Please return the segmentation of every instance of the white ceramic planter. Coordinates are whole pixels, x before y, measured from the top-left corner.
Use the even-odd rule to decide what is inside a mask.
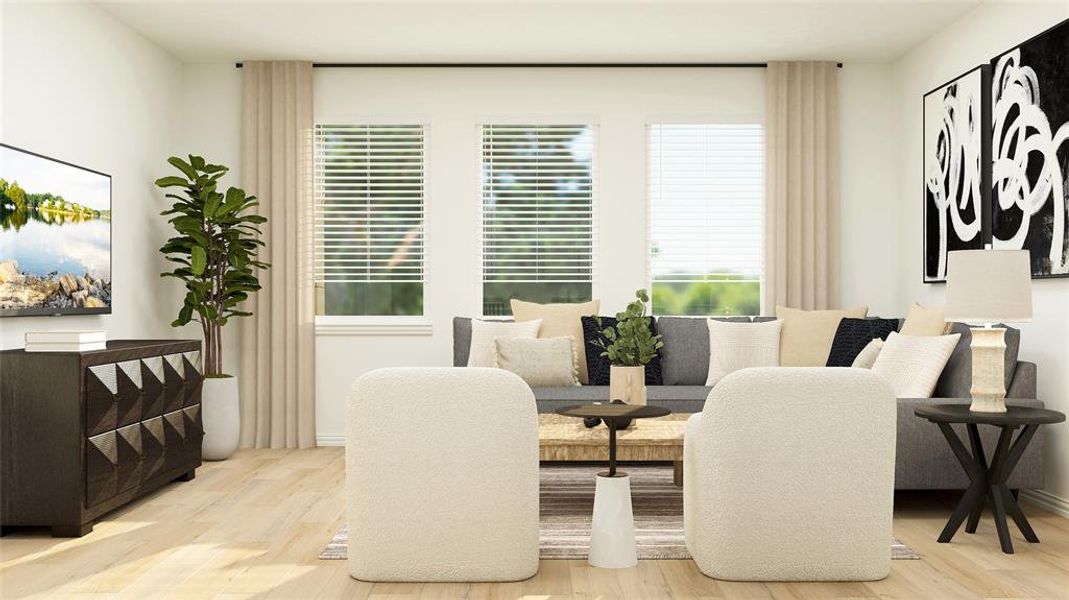
[[[639,405],[647,405],[647,398],[645,380],[645,366],[624,366],[610,365],[610,375],[609,400],[621,400],[628,404]]]
[[[204,433],[202,444],[202,456],[204,460],[223,460],[232,455],[239,445],[240,426],[238,381],[236,377],[204,378],[201,404]]]

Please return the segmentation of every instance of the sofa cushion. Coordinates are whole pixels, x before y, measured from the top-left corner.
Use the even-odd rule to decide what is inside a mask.
[[[513,299],[509,302],[516,322],[540,320],[541,324],[537,337],[544,338],[567,336],[573,339],[577,348],[582,344],[583,332],[581,317],[598,313],[600,301],[595,299],[587,302],[577,303],[554,303],[544,304]],[[578,376],[580,383],[587,384],[587,365],[585,352],[579,352],[578,357]]]
[[[657,320],[657,329],[662,338],[664,346],[661,350],[663,385],[704,385],[707,379],[709,363],[709,336],[708,327],[704,318],[675,317],[662,317]],[[742,323],[750,322],[750,317],[718,317],[719,321]]]
[[[941,336],[907,336],[893,332],[888,337],[871,370],[889,383],[897,398],[927,398],[931,397],[939,377],[960,338],[959,333]]]
[[[867,318],[863,319],[843,318],[840,322],[835,334],[825,367],[850,367],[861,351],[875,339],[885,340],[890,333],[898,329],[898,321],[894,319]]]
[[[454,317],[453,322],[453,367],[462,367],[467,366],[470,350],[471,328],[471,319],[464,317]]]
[[[971,327],[962,323],[952,323],[949,328],[950,333],[957,333],[961,336],[936,385],[934,396],[949,398],[971,398],[972,367],[971,362]],[[1004,376],[1006,390],[1010,389],[1017,363],[1020,345],[1020,330],[1004,325],[999,325],[1006,328],[1005,337],[1006,349],[1004,359]]]
[[[585,353],[589,385],[609,385],[611,360],[606,356],[601,356],[604,351],[601,347],[592,344],[594,340],[608,341],[601,332],[605,328],[611,328],[615,329],[617,321],[615,317],[601,317],[601,327],[599,328],[596,316],[582,316],[583,339],[582,343],[584,347],[582,351]],[[657,355],[645,367],[645,385],[663,385],[661,356]],[[649,326],[651,334],[657,335],[656,319],[649,317]]]
[[[517,338],[497,338],[494,343],[496,367],[515,373],[531,386],[578,386],[577,372],[578,362],[575,341],[570,335],[557,337],[529,339]]]
[[[469,356],[467,367],[492,367],[496,366],[495,349],[495,341],[499,338],[521,338],[536,339],[541,323],[541,319],[520,322],[482,321],[478,320],[471,322],[472,330]]]
[[[745,368],[779,366],[779,347],[782,322],[778,320],[761,323],[727,323],[708,318],[707,324],[710,338],[710,360],[706,386],[713,386],[730,373]]]
[[[947,324],[945,320],[945,312],[943,307],[924,307],[915,302],[911,306],[903,324],[900,328],[901,335],[918,336],[935,336],[947,333]]]
[[[839,322],[844,318],[865,318],[868,310],[866,305],[850,309],[828,310],[804,310],[781,306],[776,306],[776,315],[783,320],[780,347],[780,365],[787,367],[797,366],[802,367],[817,367],[826,365]]]

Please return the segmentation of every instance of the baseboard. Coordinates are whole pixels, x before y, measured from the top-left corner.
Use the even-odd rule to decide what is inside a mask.
[[[316,438],[317,446],[345,446],[345,434],[317,434]]]
[[[1020,496],[1030,502],[1040,507],[1055,513],[1065,518],[1069,518],[1069,500],[1060,497],[1044,490],[1021,490]]]

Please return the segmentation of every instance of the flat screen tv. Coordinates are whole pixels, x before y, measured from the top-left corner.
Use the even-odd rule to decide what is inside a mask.
[[[0,143],[0,317],[13,316],[77,314],[110,314],[112,305],[111,232],[111,179],[109,175]]]

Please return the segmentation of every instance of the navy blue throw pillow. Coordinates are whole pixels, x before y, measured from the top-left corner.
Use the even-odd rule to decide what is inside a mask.
[[[607,341],[602,334],[602,329],[610,327],[615,329],[617,321],[614,317],[601,317],[602,327],[598,327],[596,318],[591,316],[581,317],[583,332],[583,343],[587,361],[588,377],[589,385],[609,385],[611,363],[608,357],[601,355],[603,349],[591,343],[595,340]],[[645,367],[645,385],[663,385],[661,359],[659,355],[651,360]],[[656,335],[656,328],[655,319],[651,317],[649,323],[651,334]]]
[[[843,318],[839,324],[832,345],[826,365],[830,367],[850,367],[857,356],[872,340],[877,338],[886,340],[890,333],[898,330],[898,319],[860,318]]]

